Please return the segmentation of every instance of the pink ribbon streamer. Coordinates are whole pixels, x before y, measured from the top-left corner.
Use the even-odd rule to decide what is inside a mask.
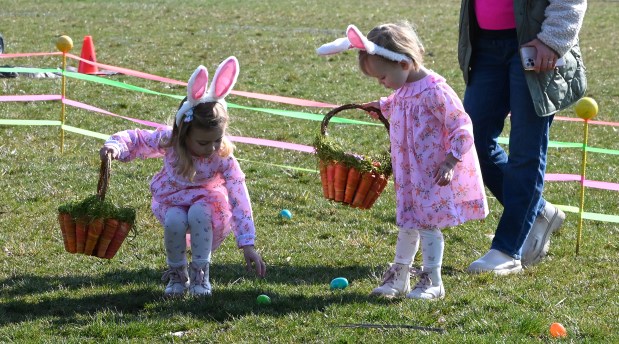
[[[598,121],[589,120],[588,123],[591,124],[603,125],[612,126],[619,126],[619,122]],[[559,116],[555,116],[554,119],[557,120],[563,121],[580,122],[584,122],[584,120],[580,118],[563,117]]]
[[[251,98],[259,99],[269,101],[294,105],[309,107],[314,107],[333,108],[337,107],[337,105],[326,103],[313,101],[296,98],[294,98],[262,94],[242,91],[234,91],[230,92],[235,95]]]
[[[232,91],[231,93],[239,96],[269,101],[294,105],[309,107],[335,108],[338,105],[297,98],[270,95],[243,91]],[[66,56],[70,58],[113,71],[141,78],[178,85],[187,86],[186,82],[176,80],[133,70],[100,63],[84,59],[73,54],[67,53]],[[61,52],[51,52],[49,53],[26,53],[0,54],[0,58],[14,58],[19,57],[42,56],[61,55]],[[597,121],[588,120],[590,124],[613,126],[619,126],[619,122]],[[578,118],[555,116],[555,120],[566,121],[584,121]]]
[[[22,57],[41,56],[42,56],[62,55],[62,52],[52,52],[48,53],[22,53],[4,54],[0,54],[0,58],[13,58]]]
[[[75,107],[108,115],[121,118],[140,124],[156,128],[161,127],[165,127],[165,125],[159,123],[143,120],[133,118],[124,116],[118,115],[96,107],[79,102],[68,99],[64,99],[64,103],[71,106]]]
[[[0,96],[0,102],[22,102],[39,101],[61,100],[61,95],[9,95],[7,96]]]
[[[228,136],[232,141],[237,142],[257,145],[273,147],[290,150],[294,150],[302,152],[310,153],[314,153],[314,147],[310,146],[292,143],[255,138],[234,136]]]
[[[584,185],[587,187],[615,191],[619,191],[619,183],[613,183],[609,182],[588,180],[584,180]],[[573,174],[546,174],[545,179],[547,181],[559,181],[563,182],[568,181],[577,181],[583,183],[581,180],[582,176]]]
[[[73,59],[84,62],[91,65],[128,75],[150,80],[179,85],[183,86],[187,86],[187,83],[171,79],[150,74],[119,67],[109,65],[91,61],[77,56],[69,53],[68,52],[67,56]]]
[[[332,108],[337,107],[337,105],[325,103],[302,99],[279,96],[269,95],[257,93],[241,91],[234,91],[233,89],[232,94],[244,97],[257,99],[275,102],[308,107],[319,107]],[[140,78],[167,83],[184,86],[188,83],[180,81],[146,73],[124,68],[104,64],[87,60],[72,54],[67,54],[68,57],[102,68],[113,71]]]
[[[314,148],[310,146],[280,141],[247,137],[234,136],[230,136],[230,139],[235,142],[265,146],[308,153],[314,153]],[[556,174],[546,173],[545,180],[551,182],[558,181],[562,182],[573,181],[580,181],[587,187],[615,191],[619,191],[619,184],[610,182],[587,180],[581,181],[582,176],[573,174]],[[156,128],[166,126],[166,125],[158,123],[115,114],[110,112],[93,106],[69,99],[64,99],[61,101],[67,105],[115,117],[121,118],[143,125]],[[11,95],[9,96],[0,96],[0,102],[13,101],[38,101],[61,100],[61,95]]]

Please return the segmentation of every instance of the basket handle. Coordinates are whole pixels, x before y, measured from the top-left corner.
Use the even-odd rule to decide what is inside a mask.
[[[349,109],[354,109],[354,108],[363,110],[367,112],[373,112],[377,113],[379,119],[383,124],[389,133],[390,127],[389,122],[383,115],[379,108],[371,107],[363,107],[363,105],[357,104],[346,104],[339,107],[333,109],[325,115],[322,121],[321,128],[321,133],[324,137],[327,133],[327,127],[330,120],[334,115],[341,111]]]
[[[107,190],[108,189],[112,156],[111,152],[106,153],[106,158],[101,160],[99,179],[97,187],[97,195],[100,200],[104,201]]]

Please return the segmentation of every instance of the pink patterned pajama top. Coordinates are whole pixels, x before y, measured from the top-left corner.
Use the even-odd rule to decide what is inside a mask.
[[[478,159],[474,146],[472,124],[458,96],[440,75],[431,71],[428,76],[418,81],[407,83],[389,96],[380,100],[381,110],[390,121],[390,135],[392,162],[394,174],[397,206],[396,213],[396,224],[401,228],[428,229],[455,226],[469,220],[485,218],[489,212]],[[434,172],[450,151],[460,161],[456,165],[451,183],[445,186],[435,185],[433,176]]]
[[[234,156],[222,157],[216,153],[206,158],[193,158],[193,162],[196,172],[192,182],[175,173],[173,165],[176,158],[176,152],[171,148],[161,148],[159,143],[162,139],[166,140],[170,137],[172,130],[169,126],[155,130],[145,130],[139,129],[122,131],[113,135],[106,141],[105,146],[114,146],[120,153],[118,160],[125,162],[138,158],[164,158],[164,166],[152,179],[150,186],[152,197],[152,210],[157,219],[163,224],[166,212],[173,207],[180,207],[186,210],[195,203],[201,202],[209,206],[211,210],[213,230],[213,250],[215,250],[232,231],[235,235],[238,247],[254,244],[255,234],[255,229],[249,195],[245,182],[245,176]]]

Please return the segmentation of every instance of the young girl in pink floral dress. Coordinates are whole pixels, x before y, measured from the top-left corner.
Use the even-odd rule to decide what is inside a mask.
[[[457,95],[441,76],[422,66],[424,49],[416,33],[408,23],[381,25],[371,30],[366,37],[352,24],[347,28],[347,37],[322,46],[317,51],[322,55],[335,53],[351,48],[359,49],[359,66],[364,74],[377,79],[384,87],[395,90],[389,97],[365,105],[380,108],[384,116],[389,119],[392,162],[397,203],[396,220],[399,231],[394,262],[385,273],[381,285],[372,291],[372,295],[390,297],[404,296],[419,299],[436,299],[444,297],[445,291],[441,275],[444,246],[442,229],[455,226],[470,220],[486,218],[488,208],[478,161],[474,147],[471,121]],[[420,245],[422,249],[422,267],[420,271],[412,270],[419,280],[411,291],[410,282],[412,262]]]
[[[126,162],[139,158],[164,158],[164,166],[153,178],[150,185],[152,196],[152,211],[164,228],[164,241],[169,269],[163,275],[163,281],[169,281],[163,294],[168,297],[179,296],[187,292],[194,296],[211,296],[211,286],[209,280],[209,267],[212,253],[232,231],[235,235],[238,247],[243,249],[248,268],[253,265],[258,276],[265,276],[265,264],[254,248],[255,230],[250,202],[244,174],[241,170],[238,162],[232,154],[234,146],[225,136],[228,120],[225,97],[231,90],[238,76],[238,61],[232,56],[220,64],[207,93],[208,74],[205,67],[199,66],[189,80],[187,97],[177,112],[173,128],[163,127],[156,130],[127,130],[112,135],[100,150],[101,159],[107,159],[108,153],[115,159]],[[192,262],[188,265],[186,255],[186,232],[190,232]]]

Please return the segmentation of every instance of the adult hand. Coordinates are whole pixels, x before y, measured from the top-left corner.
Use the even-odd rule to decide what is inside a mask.
[[[362,108],[368,110],[372,108],[380,109],[380,105],[378,101],[373,101],[375,102],[371,102],[362,104]],[[377,113],[374,111],[370,111],[372,110],[368,111],[369,116],[373,118],[373,119],[377,119],[379,118]]]
[[[246,267],[248,271],[255,270],[255,273],[260,277],[264,277],[266,274],[266,265],[260,255],[255,249],[253,245],[243,247],[245,261],[246,263]],[[253,262],[253,268],[251,267]]]
[[[538,39],[536,38],[522,46],[533,47],[536,49],[535,71],[538,73],[554,70],[557,60],[560,57],[552,49]]]
[[[100,156],[101,160],[106,160],[108,156],[108,154],[111,154],[111,158],[113,159],[117,159],[119,155],[119,152],[115,149],[111,147],[107,147],[105,146],[100,149]]]

